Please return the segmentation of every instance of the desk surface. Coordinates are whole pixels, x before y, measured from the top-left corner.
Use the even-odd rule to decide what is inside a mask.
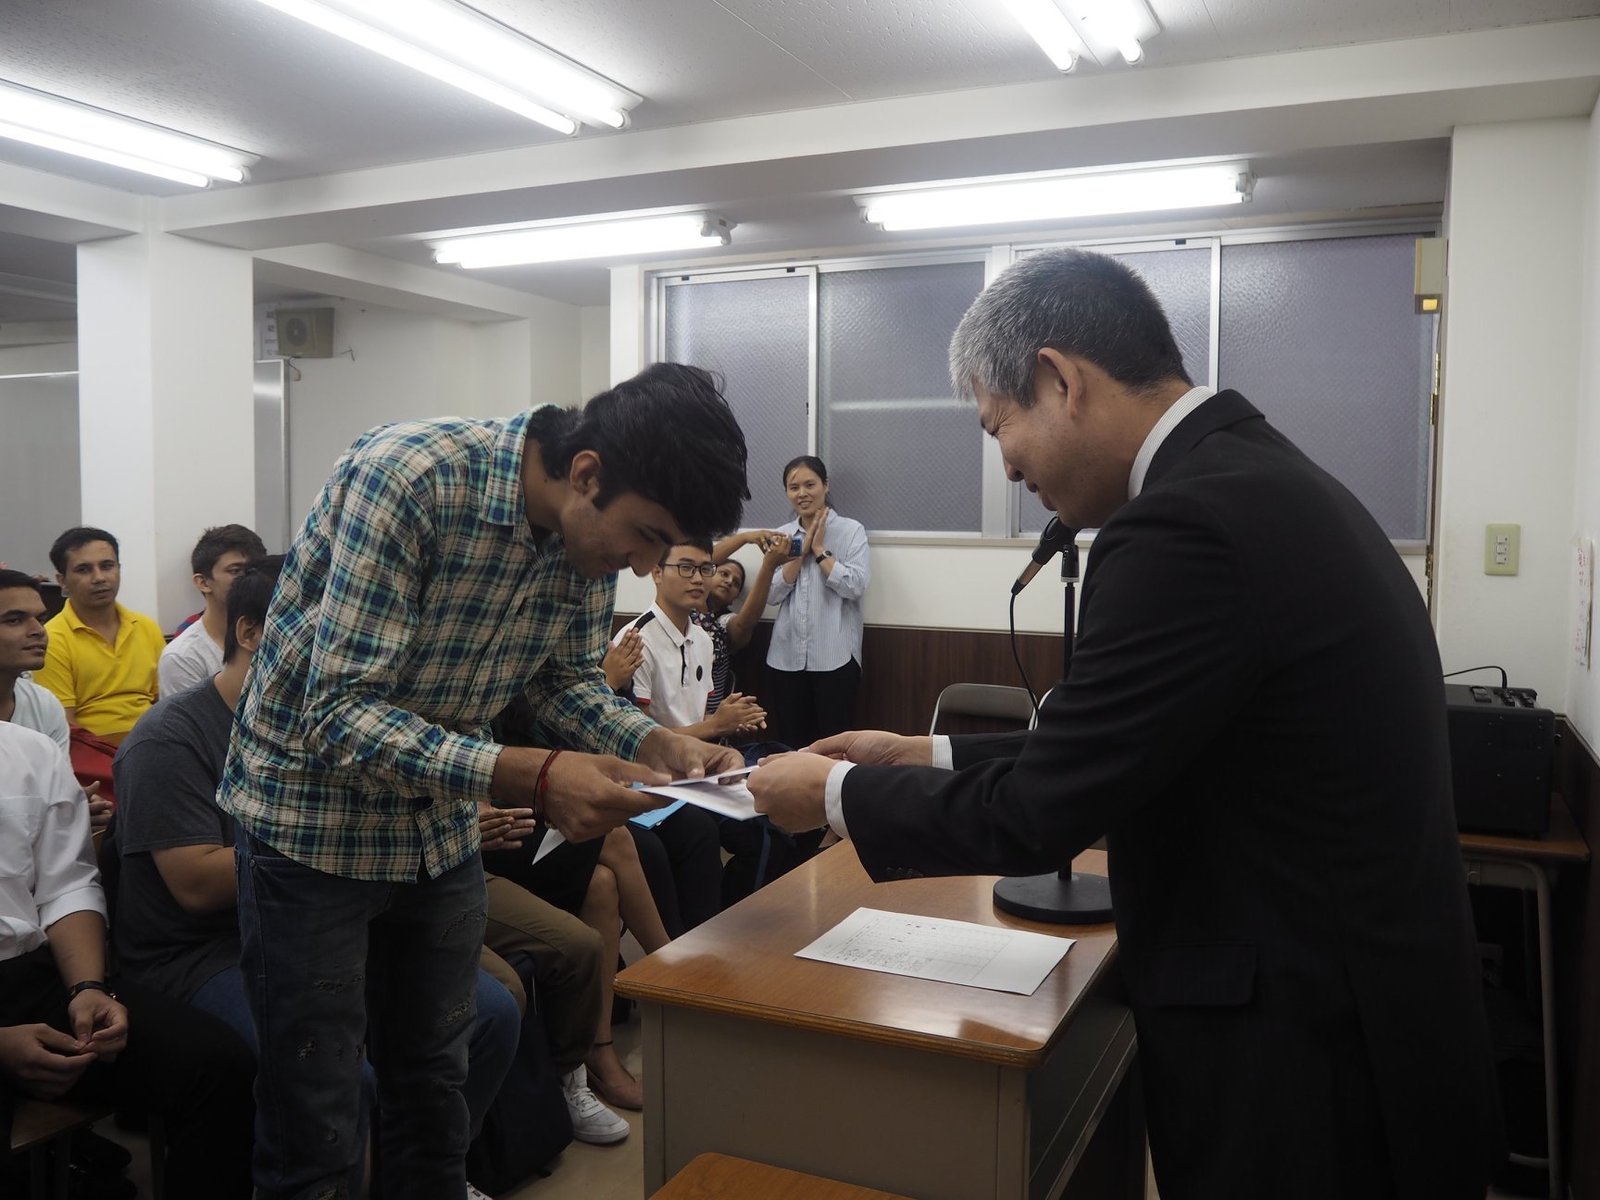
[[[1530,860],[1550,863],[1587,862],[1591,853],[1562,796],[1552,795],[1550,831],[1539,837],[1529,837],[1461,832],[1459,836],[1462,849],[1468,856]]]
[[[832,848],[703,925],[628,968],[617,977],[616,991],[642,1001],[696,1009],[1025,1069],[1038,1066],[1095,981],[1114,959],[1116,943],[1112,925],[1063,927],[1018,920],[996,911],[991,900],[994,877],[920,879],[874,884],[861,867],[852,846],[845,843]],[[1023,996],[882,973],[796,958],[794,954],[861,906],[1076,937],[1078,941],[1032,996]],[[1088,850],[1076,860],[1077,869],[1104,874],[1104,854]]]

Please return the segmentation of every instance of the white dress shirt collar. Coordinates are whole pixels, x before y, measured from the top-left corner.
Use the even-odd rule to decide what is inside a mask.
[[[1217,392],[1208,386],[1195,386],[1184,394],[1167,409],[1149,432],[1137,455],[1130,473],[1128,495],[1130,500],[1137,497],[1142,490],[1147,472],[1160,446],[1181,421]]]

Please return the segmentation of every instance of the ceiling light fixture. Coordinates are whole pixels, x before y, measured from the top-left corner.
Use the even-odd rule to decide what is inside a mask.
[[[214,181],[243,182],[255,156],[36,90],[0,81],[0,137],[22,142],[197,187],[205,187]]]
[[[543,223],[514,230],[465,236],[434,243],[436,263],[455,264],[467,269],[586,259],[630,257],[661,252],[725,246],[730,242],[730,223],[718,216],[702,213],[605,218],[589,218]]]
[[[1233,162],[1070,172],[1055,175],[1012,177],[959,184],[884,191],[855,197],[866,221],[891,231],[1062,220],[1092,216],[1207,207],[1243,203],[1251,197],[1254,181],[1247,162]]]
[[[1109,65],[1118,55],[1131,66],[1143,60],[1143,43],[1160,32],[1160,26],[1145,0],[998,0],[1033,37],[1060,71],[1071,71],[1077,58],[1087,55],[1102,66]]]
[[[999,0],[1002,4],[1034,39],[1059,70],[1064,73],[1072,71],[1079,56],[1086,52],[1087,48],[1053,0]]]
[[[627,124],[627,112],[643,98],[503,25],[451,0],[260,0],[271,7],[564,134],[576,133],[580,121],[618,129]]]

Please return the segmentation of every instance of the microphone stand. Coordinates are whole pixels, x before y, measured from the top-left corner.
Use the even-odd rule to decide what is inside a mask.
[[[1099,924],[1111,922],[1113,914],[1109,881],[1103,876],[1073,872],[1070,861],[1061,871],[1035,876],[1002,878],[993,886],[994,904],[1003,912],[1025,919],[1054,924]],[[1061,579],[1064,586],[1064,611],[1061,679],[1066,680],[1070,669],[1075,633],[1075,600],[1080,567],[1075,535],[1061,551]]]

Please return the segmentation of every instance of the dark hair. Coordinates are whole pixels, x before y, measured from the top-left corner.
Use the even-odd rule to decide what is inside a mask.
[[[72,527],[59,535],[52,545],[49,554],[51,561],[58,573],[65,573],[68,553],[92,542],[105,541],[111,545],[115,554],[120,560],[120,547],[116,538],[105,530],[93,527],[80,527]]]
[[[988,392],[1027,407],[1033,403],[1032,383],[1039,350],[1046,347],[1087,360],[1133,391],[1147,391],[1172,380],[1190,381],[1163,309],[1140,276],[1116,258],[1084,250],[1066,249],[1032,254],[1013,265],[980,294],[963,317],[951,341],[949,356],[952,385],[958,397],[971,398],[975,382]]]
[[[0,568],[0,590],[4,590],[16,588],[27,588],[33,591],[43,602],[44,598],[39,582],[32,576],[23,572],[7,568]]]
[[[601,484],[596,504],[602,508],[620,493],[632,492],[667,509],[686,537],[714,537],[738,527],[743,501],[750,498],[746,476],[747,450],[744,436],[714,377],[703,369],[676,363],[655,363],[637,375],[590,399],[580,410],[547,407],[536,411],[529,423],[529,435],[539,441],[542,466],[551,477],[565,476],[576,453],[590,449],[601,459]]]
[[[713,554],[714,545],[711,537],[690,536],[683,539],[666,548],[660,561],[664,565],[673,548],[680,546],[686,546],[700,550],[709,556]]]
[[[283,555],[272,555],[252,560],[229,589],[226,608],[226,625],[224,637],[224,663],[231,663],[238,652],[237,625],[241,618],[259,626],[264,625],[271,600],[284,559]]]
[[[266,549],[262,539],[252,530],[238,523],[207,528],[202,534],[191,552],[191,565],[192,573],[209,577],[218,560],[226,553],[238,552],[253,560],[266,556]]]

